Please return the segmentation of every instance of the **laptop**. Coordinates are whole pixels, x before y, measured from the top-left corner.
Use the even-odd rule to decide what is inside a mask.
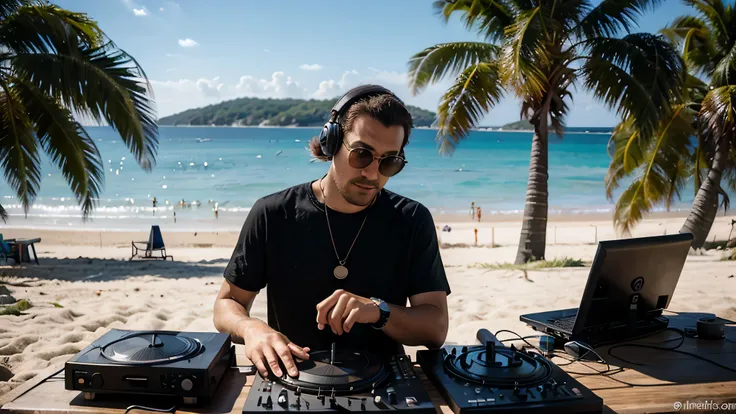
[[[578,341],[594,346],[629,340],[648,335],[667,328],[668,321],[662,314],[669,304],[685,263],[693,238],[689,232],[680,234],[601,241],[598,246],[583,294],[578,308],[555,310],[521,315],[519,319],[537,330],[561,340],[556,342]]]

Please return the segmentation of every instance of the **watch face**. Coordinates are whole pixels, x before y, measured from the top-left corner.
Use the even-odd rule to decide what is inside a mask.
[[[388,312],[390,311],[390,309],[388,305],[385,301],[381,301],[379,305],[379,309],[383,311]]]

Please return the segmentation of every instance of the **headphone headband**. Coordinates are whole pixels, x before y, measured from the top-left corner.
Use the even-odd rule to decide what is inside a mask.
[[[385,94],[389,94],[403,104],[405,103],[389,90],[379,85],[370,85],[361,85],[354,88],[349,91],[338,100],[331,110],[339,116],[342,115],[344,110],[359,100],[369,97]]]

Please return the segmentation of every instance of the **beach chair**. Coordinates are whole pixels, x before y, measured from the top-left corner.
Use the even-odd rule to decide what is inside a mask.
[[[158,225],[152,225],[151,228],[148,241],[132,241],[132,255],[129,260],[138,257],[142,259],[161,259],[165,260],[170,257],[173,261],[173,256],[167,255],[165,246],[161,232]],[[152,253],[159,251],[160,255]],[[138,252],[142,250],[143,251],[142,255]]]

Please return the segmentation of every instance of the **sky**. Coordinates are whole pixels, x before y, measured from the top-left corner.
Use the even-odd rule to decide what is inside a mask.
[[[245,96],[269,98],[335,98],[358,84],[377,83],[389,88],[407,103],[436,112],[439,99],[451,84],[451,78],[430,86],[416,96],[410,93],[407,79],[408,61],[413,54],[438,43],[480,40],[475,33],[467,30],[458,18],[448,22],[434,13],[431,0],[377,0],[365,1],[341,0],[285,1],[221,0],[54,0],[55,4],[70,10],[87,13],[117,45],[135,58],[143,68],[153,88],[159,116],[167,116],[184,110]],[[573,90],[573,103],[567,122],[568,126],[612,126],[616,124],[616,114],[606,108],[585,91]],[[638,31],[655,32],[680,15],[693,12],[679,0],[668,0],[640,19]],[[478,123],[487,126],[496,126],[519,120],[519,101],[508,95]]]

